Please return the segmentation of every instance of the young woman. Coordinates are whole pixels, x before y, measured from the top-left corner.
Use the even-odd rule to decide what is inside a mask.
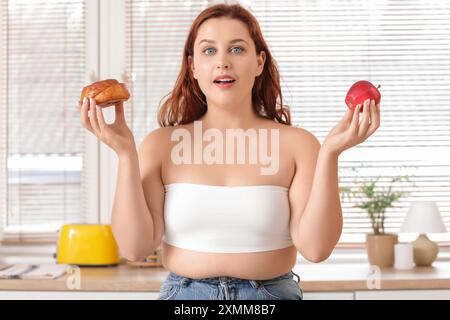
[[[278,70],[254,16],[241,6],[221,4],[206,8],[193,22],[185,44],[181,70],[173,91],[161,107],[158,117],[161,127],[148,134],[137,151],[133,136],[126,123],[122,104],[116,104],[116,121],[112,124],[105,123],[101,109],[92,100],[85,103],[80,111],[82,124],[117,153],[119,161],[118,178],[112,217],[112,228],[123,256],[130,260],[142,260],[162,244],[163,266],[170,271],[160,290],[159,299],[302,299],[298,276],[292,272],[298,251],[309,261],[320,262],[329,256],[339,239],[342,229],[342,215],[338,190],[338,156],[345,150],[367,139],[380,126],[380,111],[373,101],[365,101],[361,120],[359,124],[359,105],[352,111],[348,109],[341,121],[332,129],[321,145],[313,134],[302,128],[292,127],[288,108],[283,105]],[[243,133],[258,143],[233,145],[229,139]],[[237,162],[230,150],[238,153]],[[89,105],[94,112],[88,113]]]

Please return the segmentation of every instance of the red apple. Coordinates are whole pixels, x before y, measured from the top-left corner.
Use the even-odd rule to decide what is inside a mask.
[[[364,101],[368,99],[375,100],[375,105],[379,104],[381,97],[381,95],[378,89],[380,86],[376,87],[368,81],[362,80],[358,81],[351,86],[345,98],[345,102],[349,108],[353,111],[358,104],[361,104],[360,112],[363,112],[363,105]]]

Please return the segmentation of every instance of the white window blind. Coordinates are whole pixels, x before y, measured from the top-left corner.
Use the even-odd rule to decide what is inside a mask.
[[[209,1],[164,1],[126,0],[126,42],[125,47],[126,65],[133,97],[130,107],[126,108],[128,122],[133,131],[138,146],[146,134],[159,126],[157,122],[157,112],[160,101],[173,87],[181,65],[181,60],[184,42],[192,22],[201,10],[207,7]]]
[[[86,178],[83,173],[85,154],[83,133],[76,104],[81,89],[85,84],[85,36],[85,4],[83,0],[1,0],[1,32],[0,141],[0,199],[1,205],[0,218],[4,241],[18,241],[55,240],[56,230],[64,223],[80,223],[87,222],[85,192]]]
[[[436,202],[446,225],[450,231],[450,162],[447,157],[450,151],[450,1],[388,0],[380,1],[358,0],[320,1],[254,1],[241,2],[258,18],[264,36],[280,68],[284,102],[291,107],[293,123],[311,131],[322,142],[329,131],[342,117],[346,109],[344,98],[349,87],[357,80],[365,79],[381,85],[382,101],[382,125],[375,134],[362,144],[344,152],[340,158],[340,187],[353,187],[365,180],[381,175],[379,187],[387,187],[391,178],[400,175],[409,175],[410,183],[399,184],[393,187],[410,193],[387,210],[386,232],[398,232],[410,202],[423,200]],[[164,1],[128,0],[126,14],[127,54],[127,71],[131,76],[131,89],[134,95],[134,105],[127,110],[138,145],[146,134],[157,127],[156,112],[162,97],[172,90],[180,65],[183,46],[191,23],[198,13],[209,5],[209,1]],[[353,203],[342,197],[344,228],[340,242],[364,242],[366,233],[371,232],[369,219],[364,211],[353,207]],[[448,233],[430,236],[437,240],[450,240]]]

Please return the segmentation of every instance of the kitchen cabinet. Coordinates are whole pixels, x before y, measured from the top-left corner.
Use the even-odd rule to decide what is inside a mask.
[[[124,292],[126,291],[118,292],[92,291],[86,292],[88,291],[0,291],[0,300],[32,300],[36,299],[47,300],[156,300],[158,296],[159,292]]]
[[[355,300],[395,300],[399,299],[404,300],[450,300],[450,290],[443,289],[441,290],[393,290],[371,291],[355,291]]]
[[[305,300],[450,300],[450,290],[378,290],[376,291],[335,292],[304,292],[303,296]],[[116,292],[94,291],[87,292],[85,291],[76,292],[70,291],[0,291],[0,300],[30,299],[57,300],[112,300],[156,300],[158,296],[159,292]]]
[[[304,292],[303,295],[303,299],[306,300],[354,300],[354,292]]]

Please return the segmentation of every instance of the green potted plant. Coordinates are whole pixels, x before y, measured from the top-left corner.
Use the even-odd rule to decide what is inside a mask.
[[[398,241],[398,234],[386,233],[385,229],[386,209],[393,207],[394,203],[407,194],[407,192],[399,191],[393,191],[393,187],[396,183],[409,180],[408,176],[398,176],[391,178],[387,187],[381,187],[377,184],[382,176],[376,176],[361,183],[357,181],[354,182],[355,188],[341,187],[340,190],[344,196],[347,196],[350,201],[354,203],[353,207],[356,207],[366,211],[370,220],[373,232],[366,235],[366,246],[369,261],[371,265],[377,265],[381,268],[394,266],[394,246]]]

